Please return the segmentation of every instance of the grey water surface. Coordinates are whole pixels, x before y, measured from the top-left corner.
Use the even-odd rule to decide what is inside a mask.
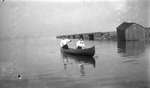
[[[85,41],[86,46],[89,47],[95,44],[96,50],[95,56],[92,58],[84,58],[73,56],[65,56],[61,54],[59,44],[60,40],[58,39],[47,37],[42,37],[40,38],[25,38],[1,40],[0,45],[0,87],[3,88],[149,88],[150,78],[149,72],[150,46],[148,43],[142,42],[128,42],[106,41]],[[72,40],[74,41],[68,46],[74,47],[76,40]],[[18,74],[21,74],[21,79],[18,79]]]

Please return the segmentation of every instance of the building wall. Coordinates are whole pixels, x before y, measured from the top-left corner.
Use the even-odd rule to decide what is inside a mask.
[[[125,35],[125,30],[127,29],[121,29],[117,28],[117,39],[120,41],[125,41],[126,40]]]
[[[134,41],[138,41],[136,40],[141,41],[145,40],[145,32],[144,27],[141,26],[137,24],[134,24],[132,25],[126,29],[125,33],[125,37],[127,41],[132,41],[130,40]]]

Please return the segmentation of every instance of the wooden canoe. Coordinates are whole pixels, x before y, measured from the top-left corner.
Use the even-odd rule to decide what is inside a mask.
[[[64,53],[71,54],[71,55],[84,56],[90,56],[90,57],[94,56],[95,52],[95,46],[94,46],[90,48],[80,49],[75,49],[71,48],[67,49],[61,48],[61,52]]]

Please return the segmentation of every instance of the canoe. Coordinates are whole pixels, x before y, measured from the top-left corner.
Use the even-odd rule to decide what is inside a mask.
[[[71,48],[67,49],[61,48],[61,52],[64,53],[65,53],[78,56],[90,56],[90,57],[94,56],[95,52],[95,46],[92,47],[83,49],[75,49]]]

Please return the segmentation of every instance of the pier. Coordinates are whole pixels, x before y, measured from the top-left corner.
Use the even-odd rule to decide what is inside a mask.
[[[117,36],[115,31],[113,32],[100,32],[86,33],[74,34],[66,35],[62,35],[56,37],[58,38],[63,38],[76,39],[83,38],[85,40],[117,40]]]
[[[85,33],[75,34],[61,35],[55,37],[57,38],[63,38],[76,39],[83,38],[85,40],[112,40],[127,41],[149,41],[150,39],[150,28],[142,26],[142,25],[135,23],[124,22],[122,23],[117,27],[116,26],[116,31],[108,32],[101,32]]]

